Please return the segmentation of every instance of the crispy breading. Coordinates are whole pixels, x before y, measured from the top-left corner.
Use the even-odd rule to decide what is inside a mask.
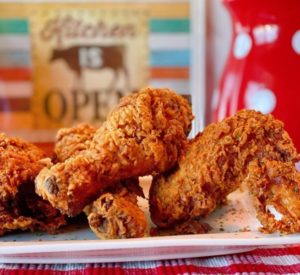
[[[7,210],[7,208],[3,206],[2,207],[0,202],[0,236],[4,235],[6,233],[13,231],[19,230],[23,230],[24,231],[29,230],[33,231],[36,226],[35,220],[29,217],[21,216],[19,215],[15,215]]]
[[[226,197],[230,193],[237,189],[248,174],[248,164],[254,159],[266,158],[285,162],[290,161],[296,161],[298,157],[296,150],[289,136],[283,127],[283,123],[275,119],[270,115],[264,115],[258,112],[250,110],[244,110],[220,122],[209,125],[189,143],[184,154],[180,158],[177,167],[163,175],[154,178],[150,191],[150,209],[152,221],[159,227],[170,227],[187,220],[198,217],[204,217],[211,213]]]
[[[18,191],[19,186],[23,183],[29,181],[34,181],[34,179],[39,172],[44,166],[44,164],[38,161],[45,157],[45,154],[37,147],[18,138],[11,138],[0,132],[0,197],[0,201],[5,202],[15,197]]]
[[[7,203],[0,202],[0,236],[6,233],[17,230],[23,230],[38,231],[36,230],[46,231],[49,233],[56,233],[60,227],[66,224],[66,221],[63,215],[56,209],[52,207],[50,203],[44,200],[35,193],[34,188],[34,181],[26,182],[20,185],[19,186],[17,195],[12,200],[5,202]]]
[[[71,157],[73,157],[80,153],[83,150],[87,149],[96,131],[95,127],[89,124],[79,124],[69,128],[63,128],[59,130],[56,136],[55,148],[56,158],[57,162],[62,162]],[[142,189],[139,184],[139,180],[137,178],[133,178],[128,180],[124,180],[120,182],[122,189],[126,189],[127,191],[144,198],[144,194]],[[118,183],[117,185],[106,189],[109,192],[119,192],[120,185]]]
[[[41,171],[36,180],[36,190],[40,195],[63,213],[73,216],[77,214],[88,204],[98,197],[105,188],[123,179],[131,178],[166,171],[175,164],[191,127],[192,115],[191,109],[187,101],[182,97],[167,89],[158,89],[146,88],[135,94],[123,98],[115,109],[109,115],[106,121],[96,132],[87,149],[61,163],[56,164],[49,169],[45,168]]]
[[[89,124],[80,124],[76,126],[68,128],[63,128],[59,130],[56,136],[55,146],[54,150],[58,162],[62,162],[71,157],[77,154],[82,151],[87,149],[96,131],[96,128]]]
[[[37,147],[29,143],[17,138],[9,138],[4,134],[0,134],[0,235],[15,230],[43,230],[52,233],[59,227],[65,223],[64,217],[46,201],[39,197],[34,190],[34,179],[39,172],[48,162],[41,159],[45,157],[43,152]]]
[[[137,200],[137,196],[135,193],[129,192],[127,188],[120,184],[120,185],[105,192],[95,201],[89,206],[85,207],[85,213],[87,214],[90,227],[97,236],[101,239],[111,239],[132,238],[143,237],[146,231],[147,224],[144,212],[138,207]],[[136,183],[137,187],[138,183]]]
[[[293,162],[283,162],[265,159],[252,161],[249,166],[249,174],[246,181],[254,202],[257,213],[257,217],[263,226],[260,231],[267,233],[272,233],[276,231],[283,233],[291,233],[300,232],[300,172],[297,171]],[[279,216],[274,215],[270,209],[272,207],[276,210]]]
[[[85,212],[88,217],[89,226],[98,237],[102,239],[114,239],[125,238],[142,237],[145,232],[147,224],[144,212],[138,207],[137,200],[137,196],[144,197],[143,191],[140,186],[138,179],[129,179],[104,190],[102,195],[94,202],[89,206],[85,207]],[[58,161],[63,161],[78,154],[83,150],[87,148],[96,130],[94,127],[88,124],[81,124],[74,127],[59,130],[55,146],[55,150]]]

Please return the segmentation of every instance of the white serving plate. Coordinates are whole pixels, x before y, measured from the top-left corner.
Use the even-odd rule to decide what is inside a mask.
[[[45,233],[20,233],[7,235],[0,238],[0,263],[64,263],[113,262],[155,260],[178,258],[200,257],[243,252],[260,247],[294,244],[300,243],[300,234],[286,235],[274,234],[266,235],[258,232],[260,224],[256,218],[252,203],[246,191],[238,190],[228,197],[228,204],[217,210],[205,221],[213,227],[209,234],[156,237],[149,237],[134,239],[112,240],[98,240],[86,224],[72,225],[64,229],[62,233],[55,235],[49,235]],[[151,178],[146,177],[141,179],[141,183],[147,195]],[[141,199],[139,203],[149,217],[147,200]]]

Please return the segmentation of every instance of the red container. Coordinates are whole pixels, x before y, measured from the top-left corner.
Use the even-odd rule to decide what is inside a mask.
[[[256,109],[266,114],[271,113],[277,118],[284,121],[286,129],[294,141],[298,150],[300,149],[300,54],[300,0],[222,0],[232,16],[233,37],[229,56],[220,84],[214,111],[214,121],[222,120],[226,116],[233,115],[238,109]]]

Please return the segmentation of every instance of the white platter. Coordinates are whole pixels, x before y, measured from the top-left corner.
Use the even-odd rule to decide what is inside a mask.
[[[66,263],[109,262],[137,261],[210,256],[242,252],[265,246],[274,246],[300,243],[300,234],[286,235],[275,234],[267,235],[258,232],[259,223],[255,217],[255,212],[248,194],[239,190],[230,195],[226,206],[216,210],[205,222],[209,223],[213,229],[209,234],[159,237],[148,237],[136,239],[112,240],[98,240],[86,224],[72,225],[64,229],[59,235],[49,235],[45,233],[20,233],[7,235],[0,238],[0,263]],[[151,178],[147,177],[140,179],[147,195]],[[141,199],[140,204],[148,216],[147,200]]]

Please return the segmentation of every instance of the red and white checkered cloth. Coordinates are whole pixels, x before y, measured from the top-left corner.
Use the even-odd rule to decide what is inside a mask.
[[[70,274],[74,275],[99,274],[131,274],[135,275],[142,274],[146,274],[150,275],[155,274],[212,274],[249,274],[253,275],[258,274],[300,274],[300,245],[297,246],[267,249],[258,249],[245,253],[204,258],[182,259],[155,261],[138,262],[116,263],[88,264],[0,264],[0,275],[21,275],[42,274],[46,275],[50,274],[61,275]]]

